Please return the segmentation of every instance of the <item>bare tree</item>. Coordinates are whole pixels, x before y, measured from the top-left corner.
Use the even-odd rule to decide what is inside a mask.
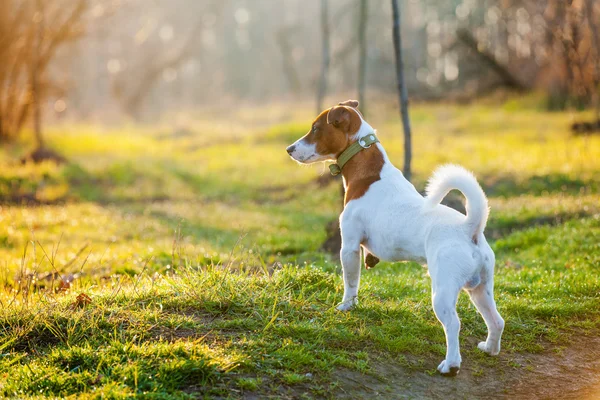
[[[399,101],[404,133],[404,164],[403,171],[404,175],[407,180],[411,180],[411,160],[412,156],[411,129],[408,111],[408,93],[404,77],[402,52],[401,43],[401,35],[400,10],[397,0],[391,0],[393,13],[393,38],[396,64],[396,73]]]
[[[592,102],[593,100],[596,115],[595,115],[597,123],[600,123],[600,47],[600,15],[596,15],[595,8],[596,2],[593,0],[586,0],[587,22],[591,32],[590,45],[594,52],[595,59],[593,73],[593,77],[592,81],[593,85],[593,93]]]
[[[44,141],[42,133],[42,116],[41,103],[43,96],[40,85],[40,63],[42,40],[43,40],[45,17],[43,0],[36,0],[35,5],[34,23],[35,37],[35,44],[33,50],[33,54],[30,68],[31,74],[31,102],[33,110],[34,128],[34,135],[36,146],[36,151],[44,147]]]
[[[323,104],[325,95],[326,95],[328,83],[328,75],[330,64],[330,37],[329,14],[328,0],[321,0],[321,20],[322,42],[322,47],[321,72],[318,86],[316,108],[317,106],[317,114],[323,110]]]
[[[523,82],[506,66],[501,64],[496,58],[493,53],[485,49],[467,29],[461,28],[456,32],[457,38],[461,41],[476,54],[481,62],[495,72],[502,80],[506,87],[521,91],[530,88]]]
[[[181,45],[173,48],[161,56],[155,47],[149,45],[140,50],[144,56],[137,56],[142,60],[137,62],[134,68],[130,68],[128,73],[120,74],[113,82],[112,89],[113,93],[127,115],[135,119],[139,119],[142,104],[165,71],[172,69],[175,70],[191,58],[197,50],[198,42],[198,37],[203,26],[202,19],[199,19],[183,41]]]
[[[0,17],[3,21],[0,25],[0,55],[3,61],[0,65],[0,138],[5,141],[13,139],[19,132],[27,115],[29,108],[29,100],[26,95],[29,83],[27,71],[32,40],[31,27],[32,10],[27,3],[18,4],[13,1],[6,1],[1,3]]]
[[[302,87],[300,78],[294,62],[293,53],[292,36],[298,30],[298,26],[284,26],[279,29],[277,33],[277,43],[280,49],[282,60],[283,71],[291,91],[295,95],[299,95]]]
[[[368,5],[367,0],[360,0],[360,6],[358,30],[358,40],[359,50],[358,55],[359,59],[358,78],[358,91],[359,103],[361,106],[362,113],[366,115],[366,83],[367,55],[367,44],[366,35],[368,15]]]
[[[89,0],[62,0],[51,2],[40,1],[28,2],[12,0],[5,0],[0,3],[0,56],[3,61],[0,65],[0,140],[10,140],[16,138],[33,112],[37,147],[41,148],[44,144],[42,133],[41,107],[53,85],[45,76],[49,66],[56,56],[58,50],[67,44],[82,37],[84,32],[84,13],[89,7]]]

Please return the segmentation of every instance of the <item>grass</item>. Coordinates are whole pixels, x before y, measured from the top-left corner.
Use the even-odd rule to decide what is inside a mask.
[[[322,166],[301,168],[286,157],[284,146],[309,127],[311,115],[301,107],[293,113],[278,108],[259,110],[240,109],[230,125],[204,119],[181,129],[127,127],[120,131],[77,126],[59,126],[49,132],[48,141],[72,162],[67,165],[18,166],[14,160],[27,147],[20,143],[0,154],[0,258],[4,263],[0,281],[6,289],[0,297],[0,397],[154,398],[239,397],[246,395],[296,397],[335,397],[340,385],[333,377],[339,369],[374,375],[373,363],[388,360],[418,374],[432,374],[445,352],[443,332],[431,309],[429,279],[424,268],[414,263],[382,264],[363,274],[360,307],[349,314],[334,311],[343,291],[338,258],[318,250],[325,237],[324,226],[340,212],[339,183],[321,184]],[[486,358],[473,345],[485,337],[485,325],[464,294],[459,299],[463,358],[478,377],[492,370],[528,368],[515,361],[517,354],[538,353],[568,345],[570,336],[600,329],[600,215],[598,197],[600,174],[600,137],[572,137],[567,130],[573,116],[510,105],[416,105],[412,112],[415,134],[415,185],[420,189],[437,163],[458,162],[474,170],[490,197],[492,211],[487,232],[497,256],[496,299],[506,323],[502,358]],[[370,117],[392,159],[401,164],[400,128],[395,113],[382,104]],[[74,280],[62,291],[53,272]]]

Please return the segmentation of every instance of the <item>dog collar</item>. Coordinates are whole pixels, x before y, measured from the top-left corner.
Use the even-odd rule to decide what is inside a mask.
[[[354,156],[364,149],[370,148],[372,144],[379,142],[379,141],[375,134],[371,133],[361,138],[356,142],[349,146],[337,159],[337,163],[329,165],[331,175],[335,176],[340,174],[345,164]]]

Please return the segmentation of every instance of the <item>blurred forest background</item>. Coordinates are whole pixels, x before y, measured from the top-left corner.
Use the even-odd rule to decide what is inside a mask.
[[[311,186],[314,175],[294,169],[282,149],[304,134],[315,113],[345,98],[358,98],[362,112],[378,127],[395,161],[410,152],[397,146],[400,139],[392,2],[359,0],[201,0],[0,0],[0,163],[0,201],[9,205],[50,205],[82,200],[125,207],[112,213],[147,212],[159,202],[172,216],[164,223],[170,227],[185,218],[168,201],[223,201],[253,212],[257,204],[268,204],[260,218],[267,218],[294,194],[294,181]],[[593,162],[595,138],[573,139],[581,133],[600,131],[600,0],[451,0],[446,2],[405,0],[400,2],[404,77],[414,107],[410,113],[415,125],[415,183],[419,188],[434,167],[442,162],[461,162],[483,176],[484,189],[500,195],[499,180],[513,188],[506,193],[569,191],[595,192],[598,170]],[[219,229],[212,233],[200,216],[193,236],[221,254],[233,246],[245,228],[256,230],[250,238],[266,248],[264,254],[295,254],[322,249],[334,252],[338,245],[319,247],[326,225],[329,237],[335,237],[340,192],[327,188],[328,203],[301,239],[288,231],[279,236],[264,236],[264,224],[242,220],[220,221]],[[287,230],[306,217],[299,198],[284,212],[288,221],[272,227]],[[3,241],[18,248],[25,242],[31,224],[12,222],[17,236],[8,233]],[[321,176],[316,179],[321,188],[334,181]],[[285,178],[268,168],[285,169]],[[465,132],[470,137],[450,139]],[[211,145],[220,144],[220,153]],[[270,159],[270,167],[260,163]]]
[[[18,136],[29,121],[50,120],[118,121],[125,116],[136,121],[151,122],[170,112],[218,106],[225,109],[240,102],[261,103],[314,99],[321,108],[323,94],[357,94],[367,110],[366,99],[396,92],[390,6],[389,1],[345,0],[292,0],[270,1],[227,0],[0,0],[0,139],[6,141]],[[402,2],[402,21],[405,74],[411,100],[464,99],[485,95],[502,86],[519,91],[537,90],[545,94],[545,106],[550,109],[598,107],[598,83],[600,79],[600,2],[596,0],[451,0],[443,2],[407,0]]]

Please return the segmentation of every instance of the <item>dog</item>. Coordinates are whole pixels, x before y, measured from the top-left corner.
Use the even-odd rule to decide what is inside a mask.
[[[456,311],[457,298],[461,290],[465,289],[485,322],[488,332],[486,341],[478,343],[478,348],[491,355],[499,354],[504,321],[497,310],[493,294],[495,256],[483,234],[489,212],[486,196],[472,173],[457,165],[446,165],[437,169],[429,180],[424,198],[390,161],[374,130],[364,119],[358,108],[358,101],[348,100],[322,112],[314,121],[309,132],[286,149],[291,158],[302,164],[330,161],[338,162],[329,167],[333,175],[341,173],[345,190],[344,209],[340,216],[342,243],[340,255],[343,270],[344,292],[342,302],[336,308],[341,311],[348,311],[358,303],[361,262],[360,252],[362,246],[366,268],[374,267],[380,259],[390,261],[415,261],[427,265],[432,285],[432,304],[436,316],[443,326],[447,347],[446,356],[437,369],[443,376],[454,376],[459,372],[462,361],[459,346],[460,321]],[[466,215],[440,204],[443,198],[453,189],[461,191],[466,199]]]

